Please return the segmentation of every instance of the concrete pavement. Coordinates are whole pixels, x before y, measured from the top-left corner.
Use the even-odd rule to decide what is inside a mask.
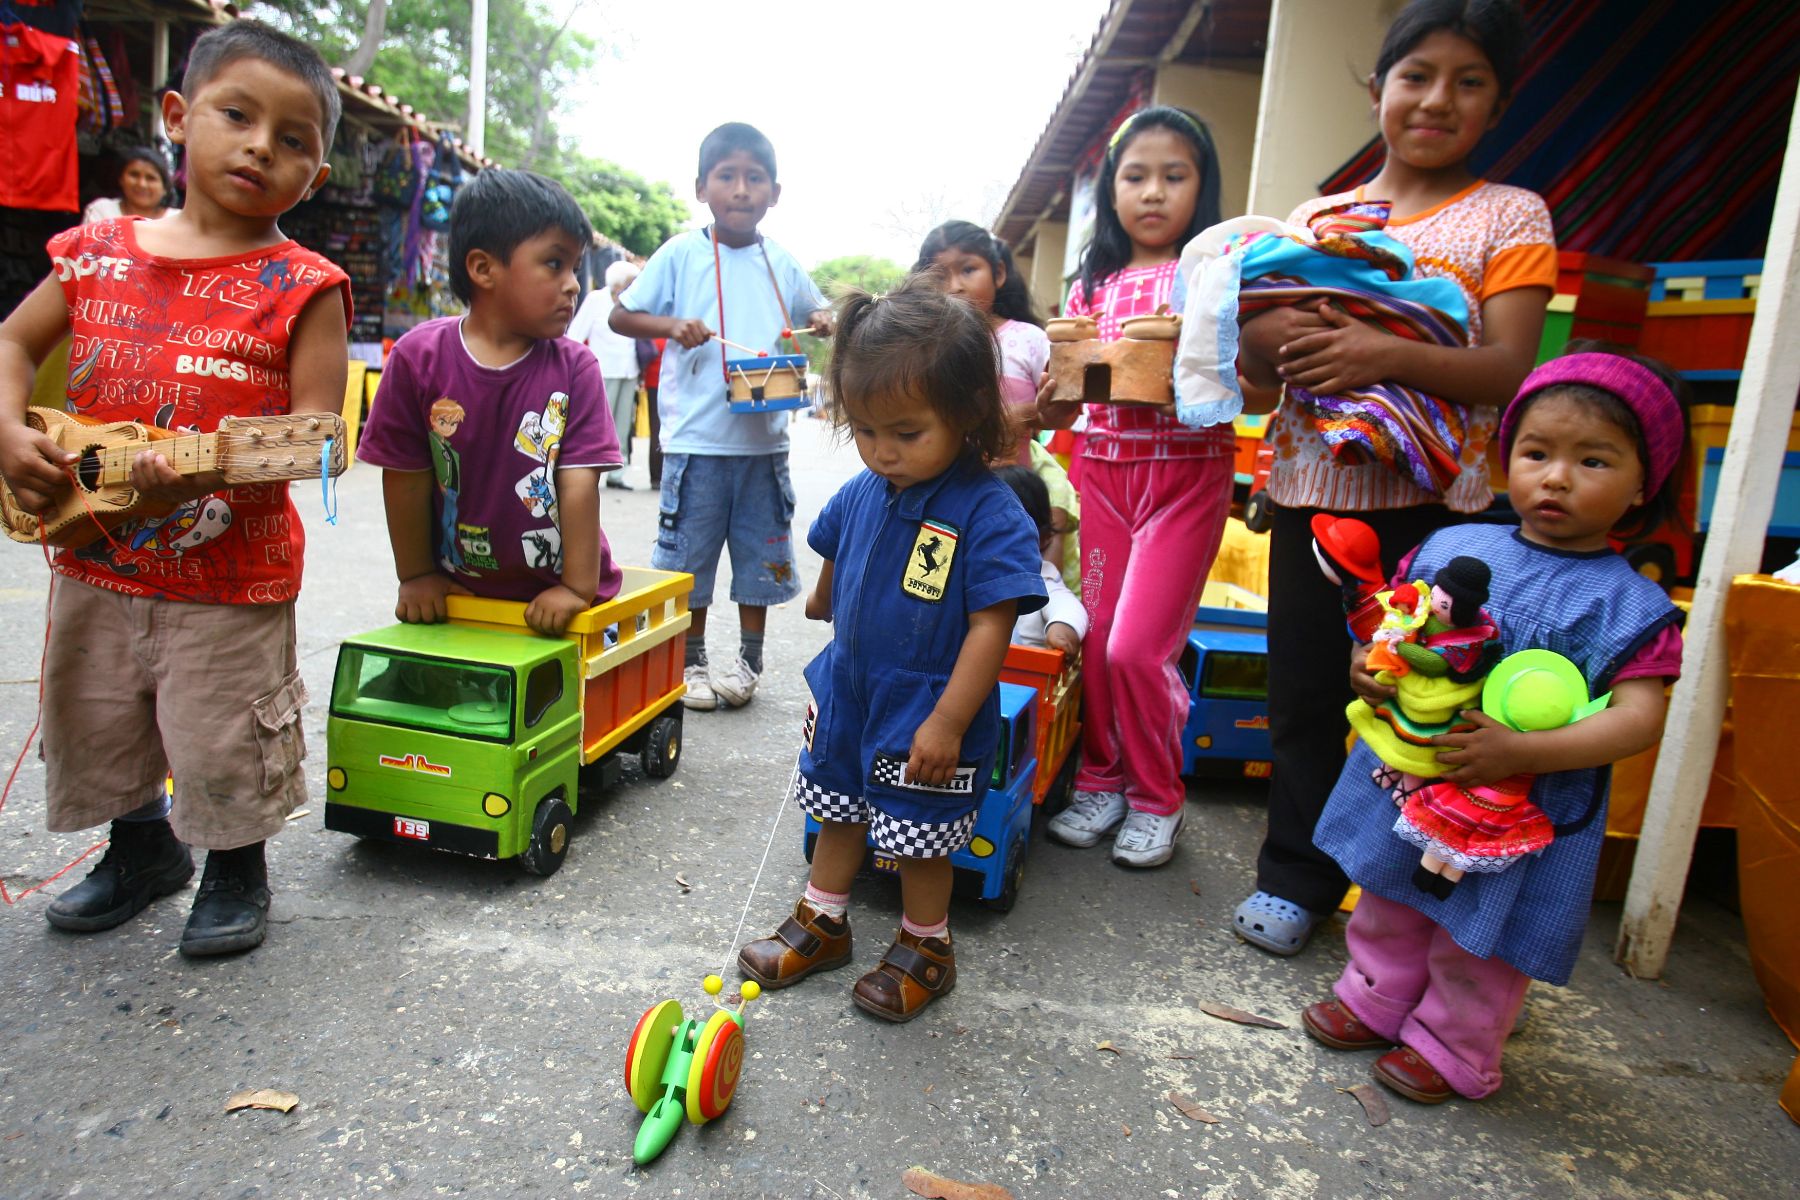
[[[1192,785],[1185,838],[1171,867],[1139,875],[1110,866],[1104,854],[1035,841],[1019,906],[1007,916],[958,905],[959,989],[916,1023],[890,1028],[853,1010],[846,991],[877,959],[899,919],[892,885],[858,885],[856,965],[752,1004],[744,1078],[731,1111],[709,1127],[684,1129],[660,1162],[638,1171],[629,1156],[639,1117],[621,1083],[626,1040],[643,1009],[668,995],[701,1009],[700,977],[722,966],[790,770],[807,693],[799,671],[828,635],[792,604],[771,614],[764,689],[746,710],[688,715],[683,763],[669,781],[628,780],[583,810],[565,867],[542,881],[507,865],[359,842],[322,829],[325,708],[337,642],[390,619],[393,595],[377,471],[358,466],[339,482],[341,524],[324,526],[316,490],[295,489],[311,537],[301,617],[313,805],[271,844],[272,926],[267,945],[248,956],[192,964],[174,953],[192,891],[165,899],[120,930],[77,938],[46,926],[41,892],[0,913],[0,1196],[726,1196],[846,1200],[900,1196],[906,1166],[1003,1185],[1022,1198],[1326,1196],[1776,1197],[1800,1179],[1800,1132],[1774,1104],[1794,1051],[1761,1008],[1736,917],[1704,900],[1690,900],[1665,982],[1632,982],[1609,961],[1618,907],[1600,905],[1571,988],[1536,987],[1495,1098],[1428,1109],[1388,1095],[1391,1121],[1373,1129],[1345,1088],[1366,1081],[1374,1055],[1325,1051],[1300,1032],[1298,1010],[1324,994],[1345,960],[1340,921],[1297,960],[1279,960],[1237,942],[1231,911],[1248,887],[1264,814],[1256,785]],[[9,767],[34,719],[46,570],[30,547],[0,546],[0,767]],[[0,819],[0,875],[14,892],[62,866],[91,840],[43,832],[43,768],[29,756]],[[855,454],[807,420],[795,424],[796,533],[856,465]],[[604,491],[602,519],[623,562],[647,562],[657,512],[640,441],[632,493]],[[785,811],[745,935],[763,934],[781,918],[804,879],[798,818]],[[223,1112],[228,1095],[255,1086],[297,1093],[293,1112]],[[1202,999],[1269,1014],[1288,1029],[1245,1028],[1200,1013]],[[709,633],[715,659],[734,649],[735,618],[720,606]],[[1215,1125],[1185,1119],[1166,1100],[1178,1091],[1219,1118]]]

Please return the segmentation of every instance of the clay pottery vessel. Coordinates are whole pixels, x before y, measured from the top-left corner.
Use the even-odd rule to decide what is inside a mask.
[[[1087,316],[1052,318],[1046,321],[1045,332],[1050,342],[1074,342],[1092,339],[1098,337],[1098,325],[1092,318]]]
[[[1178,337],[1181,323],[1181,316],[1173,314],[1160,313],[1155,315],[1140,316],[1126,319],[1121,323],[1121,334],[1125,339],[1152,341],[1172,340]]]

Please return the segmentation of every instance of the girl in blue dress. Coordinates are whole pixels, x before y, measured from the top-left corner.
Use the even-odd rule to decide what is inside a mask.
[[[853,1001],[878,1018],[906,1022],[954,986],[957,971],[946,917],[953,875],[948,856],[967,842],[989,781],[1000,728],[997,683],[1016,615],[1045,604],[1036,530],[1011,491],[988,470],[1011,450],[993,339],[981,312],[943,293],[932,277],[915,275],[889,296],[854,295],[843,303],[830,371],[837,421],[850,432],[866,469],[829,500],[809,531],[809,544],[826,560],[806,606],[807,617],[834,622],[834,638],[804,672],[813,696],[792,791],[803,810],[821,823],[806,892],[774,935],[746,944],[738,957],[744,975],[772,989],[851,961],[848,890],[870,844],[899,863],[904,914],[900,931],[879,965],[854,984]]]
[[[1608,535],[1651,527],[1672,508],[1686,427],[1674,377],[1660,364],[1634,356],[1586,351],[1578,344],[1530,373],[1502,420],[1498,436],[1508,458],[1510,498],[1521,526],[1461,525],[1434,532],[1402,563],[1397,578],[1432,578],[1456,555],[1475,556],[1491,568],[1490,612],[1507,653],[1540,647],[1566,656],[1581,670],[1591,695],[1612,694],[1606,710],[1558,730],[1520,733],[1474,711],[1472,732],[1437,736],[1444,779],[1468,788],[1535,773],[1530,798],[1554,823],[1554,839],[1545,851],[1499,873],[1470,873],[1442,897],[1414,886],[1419,849],[1396,833],[1394,800],[1370,778],[1378,760],[1366,745],[1358,745],[1344,768],[1315,833],[1315,841],[1364,891],[1345,933],[1350,958],[1329,999],[1308,1007],[1302,1021],[1313,1038],[1339,1050],[1395,1046],[1374,1065],[1375,1079],[1416,1102],[1439,1103],[1454,1094],[1480,1100],[1501,1086],[1500,1057],[1531,979],[1566,985],[1585,931],[1605,824],[1610,765],[1655,743],[1662,729],[1665,681],[1679,674],[1681,646],[1674,605],[1609,546]],[[1353,656],[1351,686],[1372,703],[1393,696],[1364,669],[1365,644]]]

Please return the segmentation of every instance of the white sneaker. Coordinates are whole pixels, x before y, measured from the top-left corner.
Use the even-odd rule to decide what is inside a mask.
[[[1082,848],[1094,846],[1124,820],[1128,809],[1124,796],[1117,792],[1095,792],[1077,790],[1070,806],[1052,818],[1047,827],[1050,836],[1065,844]]]
[[[1118,833],[1111,855],[1113,863],[1125,866],[1144,868],[1162,865],[1172,858],[1174,846],[1184,822],[1185,812],[1184,808],[1166,816],[1134,810],[1126,818]]]
[[[687,709],[699,711],[711,711],[718,707],[719,699],[709,679],[707,666],[702,663],[685,667],[684,682],[686,689],[681,701]]]
[[[753,699],[760,676],[739,656],[726,671],[713,681],[713,688],[718,698],[732,707],[741,707]]]

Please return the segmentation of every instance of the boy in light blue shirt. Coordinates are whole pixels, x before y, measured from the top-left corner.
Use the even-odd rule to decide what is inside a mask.
[[[679,234],[660,247],[608,316],[611,329],[629,337],[666,338],[658,399],[664,455],[658,538],[651,558],[654,568],[690,572],[696,577],[689,603],[693,621],[687,645],[685,706],[703,711],[750,701],[760,678],[767,609],[801,593],[790,531],[795,501],[788,470],[788,413],[736,414],[728,409],[723,361],[747,356],[715,340],[715,333],[754,350],[782,353],[780,336],[791,320],[825,336],[831,324],[821,293],[792,256],[758,233],[758,224],[779,198],[774,149],[765,136],[748,124],[727,123],[710,132],[701,145],[696,193],[714,216],[707,228]],[[709,673],[703,637],[720,553],[728,543],[732,562],[731,599],[739,605],[742,644],[736,661],[716,676]]]

